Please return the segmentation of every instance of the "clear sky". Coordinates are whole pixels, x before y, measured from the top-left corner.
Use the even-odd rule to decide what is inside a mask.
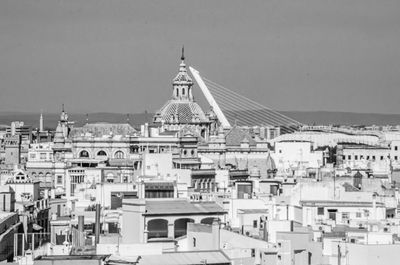
[[[275,0],[243,1],[231,0],[193,1],[86,0],[0,0],[0,111],[37,111],[53,112],[58,111],[62,102],[70,112],[130,112],[155,111],[171,96],[171,81],[178,69],[181,45],[185,45],[187,63],[192,65],[208,78],[260,102],[279,110],[332,110],[361,112],[400,113],[400,0]],[[200,95],[198,87],[194,95]]]

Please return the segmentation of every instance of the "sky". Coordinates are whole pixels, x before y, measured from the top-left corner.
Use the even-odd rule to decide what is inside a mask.
[[[377,113],[400,113],[400,0],[270,0],[250,1],[226,0],[170,1],[95,0],[1,0],[0,5],[0,111],[58,112],[63,102],[69,112],[102,112],[133,113],[158,110],[171,96],[172,89],[171,83],[179,68],[181,46],[185,46],[186,62],[198,70],[205,77],[274,109],[281,110],[315,111],[320,110]],[[194,94],[201,101],[200,88],[194,87]]]

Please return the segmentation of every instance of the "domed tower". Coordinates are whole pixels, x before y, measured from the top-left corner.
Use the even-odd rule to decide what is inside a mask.
[[[181,62],[178,73],[172,82],[172,98],[154,115],[153,120],[155,124],[162,125],[166,130],[173,131],[178,131],[185,127],[189,127],[195,130],[198,134],[207,139],[209,134],[211,122],[198,104],[194,101],[194,97],[192,92],[193,82],[187,71],[185,62],[184,49],[182,48]]]
[[[68,137],[70,130],[69,126],[68,115],[64,108],[64,104],[62,104],[62,111],[60,115],[59,125],[61,126],[64,137],[64,138]]]
[[[194,83],[193,82],[190,76],[188,75],[185,62],[184,52],[184,48],[182,47],[181,63],[180,66],[179,71],[175,78],[174,78],[172,83],[173,85],[173,93],[172,98],[176,100],[183,101],[190,101],[192,102],[194,100],[192,92],[192,87]]]

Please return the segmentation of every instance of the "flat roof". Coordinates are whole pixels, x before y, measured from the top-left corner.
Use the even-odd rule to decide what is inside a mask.
[[[48,256],[39,256],[34,260],[102,260],[106,259],[106,258],[111,255],[52,255]]]
[[[263,213],[267,214],[268,213],[268,209],[237,209],[241,212],[238,214],[256,214]]]
[[[332,201],[326,200],[304,200],[299,202],[304,206],[334,207],[373,207],[373,203],[368,201],[338,201],[330,200]],[[376,206],[379,207],[385,207],[384,203],[380,202],[376,202]]]
[[[204,264],[202,263],[211,264],[231,264],[229,258],[221,251],[190,251],[188,252],[183,252],[165,253],[161,255],[148,255],[142,256],[139,260],[138,264],[143,265],[157,265],[161,264],[166,265],[185,265]]]
[[[223,208],[214,202],[191,202],[185,199],[164,199],[162,200],[145,200],[146,211],[145,216],[170,215],[185,215],[189,214],[194,215],[219,214],[224,214],[225,212]],[[124,199],[123,202],[124,205],[135,205],[140,201],[136,199]]]

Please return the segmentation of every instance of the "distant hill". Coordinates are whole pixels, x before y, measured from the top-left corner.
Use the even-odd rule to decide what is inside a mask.
[[[70,121],[74,121],[76,126],[82,126],[87,122],[87,118],[90,123],[102,122],[117,123],[124,123],[128,122],[128,114],[99,112],[100,113],[91,113],[87,116],[86,114],[78,113],[68,113]],[[40,113],[7,112],[0,112],[0,124],[10,125],[11,121],[24,121],[26,125],[30,125],[34,128],[39,127],[39,123]],[[129,123],[134,127],[140,127],[140,125],[145,123],[151,121],[154,114],[150,113],[138,113],[134,114],[129,114]],[[60,114],[50,113],[43,113],[44,123],[44,127],[48,129],[55,129],[60,118]]]
[[[364,113],[341,112],[319,111],[281,111],[281,113],[305,124],[314,124],[327,125],[332,124],[355,125],[396,125],[400,124],[400,114],[386,114]],[[10,125],[11,121],[24,121],[26,125],[30,125],[35,128],[39,126],[39,121],[40,113],[12,112],[0,112],[0,125]],[[99,122],[122,123],[127,122],[127,114],[100,112],[98,113],[89,113],[88,117],[89,123]],[[137,113],[135,114],[129,114],[129,122],[133,127],[138,127],[146,122],[151,122],[154,114],[152,113]],[[56,126],[59,119],[59,114],[51,113],[43,113],[45,128],[54,129]],[[75,121],[75,126],[81,126],[86,123],[87,115],[80,113],[71,113],[69,116],[71,121]]]
[[[325,125],[333,124],[342,125],[400,125],[400,114],[388,114],[366,113],[340,112],[320,111],[281,111],[281,113],[294,119],[302,123],[312,125],[312,124]]]

